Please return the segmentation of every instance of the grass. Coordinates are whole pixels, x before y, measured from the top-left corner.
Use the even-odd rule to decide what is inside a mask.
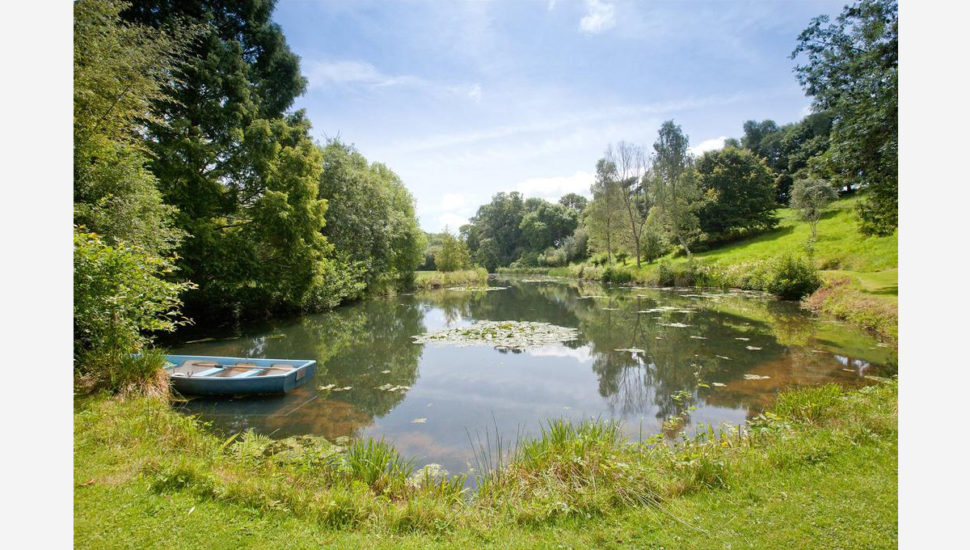
[[[319,438],[305,437],[274,442],[251,433],[225,440],[213,436],[198,420],[177,414],[160,398],[91,398],[75,403],[75,542],[76,546],[151,547],[163,539],[168,547],[310,546],[443,547],[780,547],[894,548],[897,538],[897,382],[893,380],[849,393],[833,385],[781,393],[773,412],[751,420],[744,428],[706,429],[665,442],[662,435],[642,443],[627,441],[612,423],[551,421],[539,437],[519,441],[481,477],[476,493],[461,492],[461,479],[414,473],[386,442],[361,441],[342,449]]]
[[[452,286],[479,285],[486,285],[489,273],[483,268],[478,268],[450,272],[430,271],[419,271],[415,272],[415,288],[422,290],[451,287]]]
[[[636,268],[634,259],[628,258],[613,267],[579,264],[556,268],[534,269],[528,272],[589,280],[662,286],[719,286],[769,291],[789,299],[797,298],[818,286],[818,282],[796,280],[794,285],[777,265],[794,256],[808,257],[809,224],[798,219],[793,209],[783,208],[777,210],[780,225],[774,230],[694,254],[693,263],[683,256],[668,256],[654,263]],[[866,237],[859,232],[855,207],[859,198],[847,198],[835,202],[818,225],[818,234],[810,256],[824,284],[804,302],[809,309],[851,322],[893,342],[898,341],[898,234],[882,237]]]

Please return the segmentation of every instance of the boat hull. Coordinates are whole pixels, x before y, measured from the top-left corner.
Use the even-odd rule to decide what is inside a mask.
[[[314,374],[316,362],[311,360],[254,359],[248,358],[199,356],[190,356],[170,355],[165,357],[171,365],[166,367],[173,389],[181,394],[207,396],[225,396],[259,394],[285,394],[307,382]],[[238,377],[210,375],[179,376],[173,372],[178,366],[188,361],[200,361],[213,362],[226,369],[232,368],[239,363],[254,365],[257,375],[260,368],[270,369],[275,365],[288,365],[293,368],[286,373]]]

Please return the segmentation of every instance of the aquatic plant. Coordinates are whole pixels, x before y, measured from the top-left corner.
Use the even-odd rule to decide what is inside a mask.
[[[479,321],[467,327],[457,327],[419,335],[413,337],[415,343],[434,343],[446,345],[468,346],[473,345],[491,345],[499,349],[521,350],[539,346],[570,341],[578,339],[579,333],[577,329],[564,327],[540,322],[510,321]]]

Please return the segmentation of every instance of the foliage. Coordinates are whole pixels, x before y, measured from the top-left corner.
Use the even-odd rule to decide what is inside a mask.
[[[148,27],[123,23],[119,15],[127,4],[113,0],[81,0],[74,5],[74,224],[82,225],[111,243],[123,242],[136,243],[151,253],[164,254],[177,244],[182,234],[172,226],[173,208],[163,204],[154,176],[144,167],[149,159],[143,144],[142,133],[146,122],[165,123],[151,108],[152,103],[165,97],[166,86],[183,50],[186,37],[177,37]]]
[[[126,384],[142,381],[151,381],[160,364],[132,359],[131,354],[144,352],[149,341],[144,333],[172,331],[186,320],[179,314],[179,294],[192,286],[188,283],[174,283],[167,280],[174,268],[168,261],[134,245],[126,244],[110,245],[97,235],[86,231],[83,227],[74,227],[74,352],[75,369],[79,375],[92,379],[93,385],[113,390],[122,389]]]
[[[584,212],[583,224],[589,235],[589,249],[594,252],[604,252],[608,260],[612,265],[614,257],[623,244],[626,233],[623,228],[623,189],[616,175],[616,166],[607,159],[600,159],[596,166],[596,178],[592,188],[593,197]]]
[[[578,225],[578,213],[575,209],[556,203],[541,201],[532,209],[524,215],[519,227],[523,238],[532,251],[539,251],[551,247],[561,247],[565,241],[576,229]]]
[[[745,122],[743,126],[744,135],[741,140],[741,145],[763,159],[773,173],[777,203],[783,205],[787,205],[790,197],[789,192],[794,179],[807,169],[811,161],[827,151],[833,119],[831,111],[822,111],[808,115],[799,122],[784,125],[780,127],[772,120],[755,121],[751,120]]]
[[[665,254],[669,248],[669,244],[664,233],[663,228],[656,210],[652,210],[647,217],[641,242],[641,256],[649,263],[651,263]]]
[[[810,242],[814,242],[817,235],[817,225],[819,221],[831,202],[837,198],[837,194],[828,182],[817,179],[801,179],[796,181],[791,190],[790,206],[802,220],[808,222],[811,230]]]
[[[810,260],[790,254],[786,254],[774,260],[763,289],[783,299],[799,299],[812,293],[822,284],[817,270]]]
[[[441,248],[439,253],[435,257],[435,264],[438,270],[444,272],[449,272],[462,270],[470,268],[472,264],[469,250],[466,242],[462,239],[450,234],[446,231],[441,238]]]
[[[330,247],[320,233],[327,203],[317,198],[322,158],[309,136],[309,123],[301,112],[286,114],[293,101],[305,88],[296,54],[289,50],[280,27],[271,21],[274,2],[236,3],[229,2],[183,3],[153,0],[133,4],[122,14],[127,20],[164,30],[190,24],[200,32],[172,73],[175,77],[167,95],[152,102],[159,115],[146,124],[147,143],[154,157],[150,165],[166,202],[178,208],[177,227],[193,236],[180,246],[178,264],[183,275],[197,283],[200,289],[185,296],[186,306],[193,314],[219,317],[266,315],[277,311],[302,309],[327,286],[322,280]]]
[[[491,202],[479,207],[476,215],[472,217],[469,224],[461,228],[461,235],[468,244],[474,262],[492,272],[499,266],[507,266],[520,257],[526,245],[520,228],[525,212],[523,196],[519,192],[503,193],[493,195]]]
[[[585,209],[589,202],[589,200],[585,197],[576,193],[568,193],[560,198],[558,202],[561,205],[572,209],[581,214]]]
[[[800,35],[791,59],[805,55],[805,63],[794,67],[798,80],[812,100],[815,110],[831,110],[835,117],[829,150],[823,159],[830,173],[845,179],[847,184],[857,182],[867,189],[867,198],[859,204],[862,231],[867,234],[888,235],[894,231],[898,223],[898,8],[896,0],[861,0],[849,6],[830,25],[828,16],[817,16]]]
[[[351,146],[332,139],[323,150],[323,168],[319,185],[319,197],[327,201],[328,221],[322,232],[334,247],[338,257],[344,265],[360,265],[365,286],[373,286],[381,279],[399,287],[407,285],[414,270],[423,259],[422,234],[418,227],[414,211],[414,200],[397,175],[381,163],[370,163]]]
[[[417,271],[414,286],[419,289],[434,289],[462,285],[482,286],[487,284],[488,278],[488,273],[482,266],[478,268],[447,272],[437,271]]]
[[[767,230],[777,225],[777,219],[774,215],[775,205],[775,186],[769,170],[763,161],[747,150],[730,147],[719,151],[709,151],[696,161],[696,166],[701,190],[709,199],[703,207],[698,210],[700,229],[712,239],[716,240],[747,231]]]
[[[146,123],[166,124],[152,109],[153,102],[161,100],[192,28],[187,28],[178,36],[139,25],[123,23],[119,15],[127,4],[111,0],[81,0],[74,5],[74,366],[83,390],[167,392],[167,381],[159,375],[162,359],[148,349],[151,332],[171,331],[187,320],[180,315],[180,293],[194,287],[189,283],[175,283],[172,250],[184,235],[172,225],[175,209],[164,204],[154,176],[145,168],[150,159],[145,149],[142,136]]]
[[[705,205],[699,182],[695,172],[691,170],[693,162],[688,150],[689,140],[679,126],[669,119],[663,123],[658,133],[658,138],[654,145],[653,166],[650,187],[657,218],[672,242],[681,246],[689,257],[691,254],[690,245],[700,237],[700,223],[696,212]]]

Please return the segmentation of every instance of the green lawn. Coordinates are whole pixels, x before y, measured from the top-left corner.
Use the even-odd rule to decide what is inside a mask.
[[[596,425],[536,441],[510,465],[506,477],[487,482],[482,490],[464,503],[424,490],[397,494],[334,474],[332,463],[311,461],[309,453],[283,465],[266,451],[248,455],[238,448],[260,449],[242,441],[226,442],[214,438],[194,421],[177,415],[156,400],[115,401],[102,398],[79,402],[75,415],[75,544],[80,547],[142,548],[147,547],[212,548],[265,547],[410,548],[655,547],[678,548],[894,548],[897,543],[897,382],[892,380],[850,393],[833,386],[782,393],[775,412],[751,425],[746,436],[685,442],[670,451],[665,445],[643,447],[605,438]],[[358,515],[353,522],[333,511]],[[659,500],[639,498],[653,493]]]
[[[885,237],[866,237],[859,232],[855,206],[857,198],[838,200],[818,224],[818,233],[814,248],[814,255],[820,268],[824,270],[841,270],[855,272],[877,272],[896,269],[898,265],[897,234]],[[810,236],[810,228],[807,223],[799,220],[791,209],[783,208],[776,211],[780,221],[778,227],[770,232],[694,255],[702,262],[733,264],[775,256],[791,251],[802,252]]]

